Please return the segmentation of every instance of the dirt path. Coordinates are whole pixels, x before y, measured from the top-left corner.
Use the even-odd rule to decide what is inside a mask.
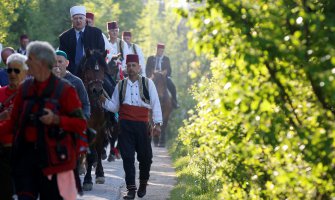
[[[176,183],[176,177],[174,167],[173,169],[171,159],[169,155],[166,148],[161,148],[153,147],[153,163],[151,169],[149,184],[147,188],[147,193],[145,197],[141,198],[136,197],[135,199],[150,200],[164,200],[169,199],[169,194],[173,187]],[[119,200],[123,199],[122,197],[126,191],[126,188],[124,180],[124,173],[122,164],[122,160],[118,160],[114,162],[103,161],[103,166],[104,166],[106,182],[102,185],[93,184],[93,190],[85,193],[83,197],[78,197],[78,200]],[[93,171],[92,173],[93,180],[95,177]],[[138,168],[137,169],[137,176],[138,174]],[[138,167],[138,163],[136,163],[137,167]]]

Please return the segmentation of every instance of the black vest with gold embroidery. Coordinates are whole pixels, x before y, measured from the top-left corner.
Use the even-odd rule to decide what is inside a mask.
[[[150,104],[150,97],[148,87],[148,78],[147,78],[143,76],[139,75],[138,81],[139,83],[139,90],[140,96],[143,102]],[[126,78],[119,82],[118,88],[119,92],[119,99],[120,105],[122,104],[125,99],[125,95],[126,91],[128,78]]]

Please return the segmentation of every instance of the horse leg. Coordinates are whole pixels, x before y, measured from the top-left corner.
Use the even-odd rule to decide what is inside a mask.
[[[86,155],[82,154],[79,156],[79,158],[78,171],[79,175],[84,175],[86,171],[86,163],[87,165],[86,160]]]
[[[110,137],[110,153],[108,159],[109,162],[114,161],[116,160],[114,159],[120,159],[120,154],[118,148],[119,147],[115,145],[117,141],[118,137],[119,130],[118,129],[118,125],[115,121],[114,123],[113,121],[112,128],[108,129],[110,130],[111,139]]]
[[[164,120],[163,124],[161,128],[161,134],[160,134],[158,146],[161,147],[165,147],[166,137],[166,133],[165,131],[167,126],[168,120]]]
[[[97,159],[97,165],[95,173],[96,177],[96,184],[104,184],[105,182],[104,172],[102,164],[101,154],[104,147],[103,145],[103,141],[105,137],[105,132],[103,132],[103,134],[98,135],[96,141]]]
[[[92,154],[87,154],[87,169],[85,177],[84,176],[83,189],[85,191],[91,191],[93,186],[92,178],[91,173],[92,168],[95,158],[93,157],[95,157],[94,153],[90,153]]]

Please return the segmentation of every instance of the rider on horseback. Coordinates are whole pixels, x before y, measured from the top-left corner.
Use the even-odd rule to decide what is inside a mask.
[[[165,45],[163,44],[158,44],[157,47],[157,51],[155,56],[150,56],[147,61],[146,68],[146,73],[147,77],[151,77],[155,70],[156,71],[161,71],[166,75],[167,81],[167,86],[169,91],[170,91],[174,108],[179,108],[179,104],[178,104],[176,92],[176,88],[171,78],[171,69],[170,60],[167,56],[163,55],[165,47]]]

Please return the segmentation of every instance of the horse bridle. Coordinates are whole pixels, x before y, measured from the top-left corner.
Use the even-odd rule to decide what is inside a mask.
[[[91,81],[87,82],[87,88],[89,89],[91,85],[96,83],[99,84],[103,85],[104,81],[99,79],[95,79],[93,80],[89,80]],[[96,108],[102,109],[102,107],[100,103],[98,102],[100,101],[93,101],[95,102],[91,105],[94,107],[98,107]],[[99,69],[98,61],[96,61],[94,69],[96,71],[100,70]],[[99,98],[99,96],[92,94],[94,95],[90,94],[92,95],[94,99]],[[84,76],[87,81],[87,78],[85,74]],[[87,62],[86,60],[84,66],[86,66],[86,62]],[[88,93],[92,93],[90,92],[88,91]]]

